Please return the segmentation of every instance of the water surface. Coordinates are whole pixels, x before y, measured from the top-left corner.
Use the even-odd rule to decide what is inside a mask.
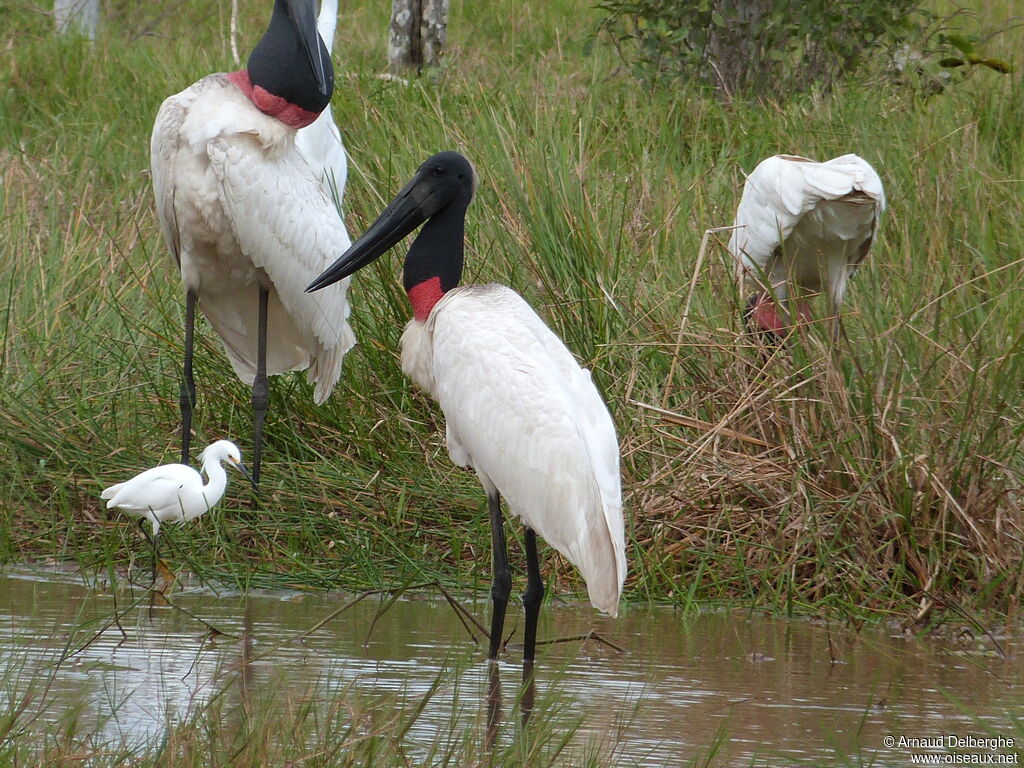
[[[597,632],[625,650],[624,654],[595,641],[551,644],[538,650],[537,697],[556,697],[544,716],[581,728],[578,735],[611,752],[615,766],[680,766],[707,752],[718,736],[724,737],[717,764],[829,764],[841,756],[857,756],[876,765],[907,765],[911,749],[886,746],[886,737],[1015,736],[1008,728],[1008,713],[1020,705],[1024,676],[1017,640],[999,639],[1009,658],[998,657],[989,638],[911,639],[877,628],[861,630],[733,612],[684,616],[669,607],[627,606],[618,620],[599,616],[588,607],[555,602],[542,611],[540,637],[551,638]],[[85,585],[78,577],[20,567],[0,575],[0,677],[15,689],[49,685],[33,728],[44,728],[75,708],[84,725],[98,728],[103,739],[148,743],[238,678],[239,661],[247,658],[246,683],[270,698],[318,686],[329,695],[345,696],[350,690],[387,695],[411,706],[436,684],[437,690],[407,737],[427,747],[456,718],[481,729],[487,696],[486,645],[474,642],[447,602],[427,593],[395,601],[383,612],[379,596],[363,600],[301,639],[296,639],[353,596],[263,590],[245,594],[202,587],[176,593],[174,603],[203,621],[170,607],[130,609],[113,627],[114,597],[106,587]],[[511,651],[499,667],[504,697],[503,728],[514,731],[520,667],[514,634]],[[483,621],[490,610],[485,600],[466,601],[465,606]],[[510,605],[507,629],[519,628],[522,610]],[[134,597],[127,589],[115,595],[122,610]],[[209,624],[230,636],[211,640]]]

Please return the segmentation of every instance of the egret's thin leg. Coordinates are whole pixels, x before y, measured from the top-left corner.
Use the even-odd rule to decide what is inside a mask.
[[[192,417],[192,413],[196,400],[195,385],[193,375],[194,319],[197,297],[196,292],[192,290],[186,290],[183,378],[180,387],[179,398],[182,422],[182,436],[181,463],[187,465],[189,461],[189,453]]]
[[[155,581],[156,570],[155,551],[155,546],[153,540],[146,531],[144,526],[146,521],[146,517],[140,517],[138,520],[138,527],[149,544],[153,555],[152,566],[152,572],[153,580]]]
[[[533,662],[535,655],[537,628],[539,613],[544,594],[544,585],[540,573],[535,531],[526,527],[525,536],[525,547],[527,574],[527,587],[522,598],[525,614],[524,645],[524,683],[525,681],[525,662]]]
[[[496,661],[501,644],[505,612],[511,589],[511,577],[508,564],[506,543],[501,512],[500,495],[496,492],[492,495],[488,492],[488,505],[492,537],[492,564],[493,576],[491,592],[492,600],[492,617],[488,658]]]
[[[253,383],[252,396],[254,435],[252,478],[254,489],[258,491],[262,451],[262,433],[269,402],[269,391],[266,370],[267,338],[267,321],[269,290],[261,285],[259,296],[257,351],[257,367]]]
[[[153,545],[153,540],[149,534],[145,529],[145,523],[149,520],[144,516],[140,516],[138,519],[138,525],[144,537],[151,546]]]
[[[149,519],[143,516],[139,518],[138,523],[140,530],[150,545],[152,554],[152,566],[151,570],[152,582],[151,586],[155,585],[157,572],[158,553],[156,536],[151,536],[145,529],[145,524]]]

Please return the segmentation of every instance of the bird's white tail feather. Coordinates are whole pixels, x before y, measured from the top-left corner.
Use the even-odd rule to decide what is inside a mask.
[[[113,499],[119,491],[126,483],[117,483],[103,490],[100,495],[101,499],[108,500],[112,500],[108,503],[107,508],[111,508],[113,504]]]
[[[587,586],[589,600],[595,608],[613,617],[617,617],[625,573],[625,560],[624,551],[620,552],[604,520],[605,512],[614,512],[602,508],[596,512],[602,519],[594,524],[585,534],[585,538],[577,543],[577,551],[572,559],[581,572]],[[613,562],[615,567],[609,567]]]
[[[314,404],[319,405],[326,401],[340,376],[343,358],[356,342],[354,334],[346,323],[339,338],[339,346],[329,349],[321,348],[319,354],[313,357],[312,363],[307,372],[308,381],[314,386]]]

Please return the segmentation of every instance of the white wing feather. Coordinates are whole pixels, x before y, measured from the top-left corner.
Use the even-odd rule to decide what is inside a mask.
[[[255,372],[258,284],[270,287],[267,373],[307,368],[317,404],[324,401],[340,376],[342,359],[356,341],[347,322],[347,279],[313,294],[305,294],[304,287],[349,246],[349,238],[332,202],[294,146],[294,130],[258,111],[223,74],[207,77],[164,102],[157,116],[151,143],[153,178],[161,227],[187,287],[198,292],[200,307],[221,338],[238,377],[251,384]]]
[[[475,469],[486,489],[503,495],[511,512],[577,566],[585,579],[593,606],[616,616],[626,569],[618,446],[613,423],[587,371],[581,368],[567,349],[519,295],[502,285],[464,286],[448,292],[434,308],[426,324],[412,321],[403,336],[403,369],[436,398],[445,414],[449,450],[454,462]]]
[[[257,144],[248,137],[212,140],[209,147],[211,165],[221,181],[225,206],[229,213],[239,245],[255,266],[265,271],[282,305],[313,354],[309,374],[310,381],[317,382],[316,402],[323,402],[340,375],[341,359],[354,343],[354,337],[347,323],[348,307],[346,300],[348,278],[311,295],[304,288],[348,248],[349,238],[330,199],[294,149],[276,157],[263,156]]]
[[[341,136],[328,107],[321,114],[314,123],[298,131],[296,138],[296,147],[329,192],[340,215],[342,208],[342,202],[347,176],[347,159]]]
[[[158,514],[166,510],[173,510],[179,506],[179,492],[189,484],[203,485],[196,471],[182,464],[170,464],[160,466],[144,471],[130,480],[109,487],[101,492],[101,498],[108,500],[107,508],[120,508],[130,512],[144,513],[150,510]]]
[[[743,278],[756,282],[766,274],[776,289],[782,289],[786,279],[813,290],[819,290],[823,276],[840,300],[846,277],[864,256],[874,237],[886,203],[880,177],[865,160],[852,153],[821,163],[794,156],[779,155],[766,158],[747,176],[728,247],[737,263],[737,272]]]
[[[312,124],[299,130],[296,135],[296,147],[330,193],[340,215],[342,210],[342,199],[347,177],[347,159],[340,132],[333,119],[329,105]],[[328,53],[332,53],[337,16],[337,0],[324,0],[321,5],[317,23],[318,33],[325,43]]]
[[[332,53],[336,27],[338,4],[337,0],[322,0],[317,20],[317,30],[319,35],[324,42],[328,53]]]

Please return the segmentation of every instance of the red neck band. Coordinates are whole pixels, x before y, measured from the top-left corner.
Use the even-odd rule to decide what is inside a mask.
[[[432,309],[444,294],[441,286],[440,277],[435,276],[408,289],[408,296],[414,311],[414,317],[417,321],[425,322]]]
[[[228,79],[241,89],[248,99],[261,111],[296,129],[302,128],[311,124],[319,117],[319,113],[312,112],[292,104],[283,98],[272,94],[261,86],[253,86],[247,70],[239,70],[227,74]]]

